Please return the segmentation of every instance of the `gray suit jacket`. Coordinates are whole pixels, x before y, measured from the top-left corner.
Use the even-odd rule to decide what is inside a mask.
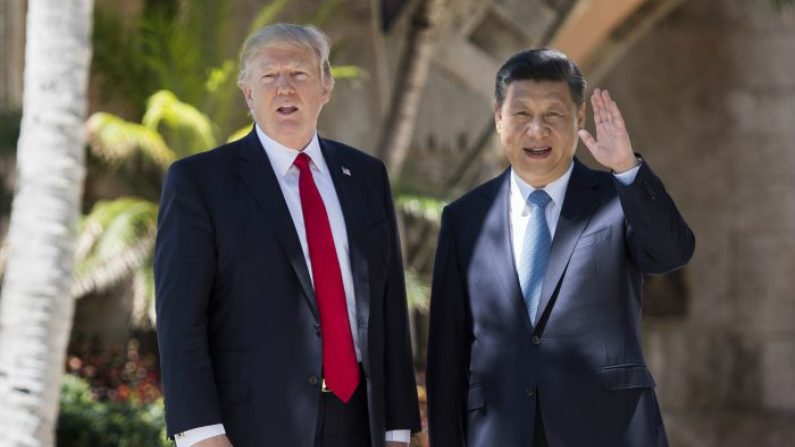
[[[509,170],[445,208],[434,270],[427,374],[431,446],[531,446],[537,408],[541,413],[550,446],[629,447],[667,446],[652,379],[641,353],[641,319],[643,274],[662,274],[686,264],[694,249],[694,237],[660,182],[645,162],[631,185],[623,186],[608,173],[590,170],[576,160],[558,223],[544,280],[537,321],[530,322],[512,256],[509,215]]]

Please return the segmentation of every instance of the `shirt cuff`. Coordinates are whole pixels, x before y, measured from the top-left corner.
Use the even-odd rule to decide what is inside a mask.
[[[385,432],[385,438],[386,442],[401,442],[406,444],[410,443],[411,434],[411,430],[407,429],[403,430],[390,430]]]
[[[215,436],[217,436],[225,434],[225,430],[223,424],[213,424],[215,425],[204,426],[188,430],[184,432],[175,435],[175,439],[177,447],[190,447],[197,443]]]
[[[640,168],[641,164],[640,163],[632,169],[619,173],[612,173],[618,181],[625,186],[627,186],[633,183],[638,172]]]

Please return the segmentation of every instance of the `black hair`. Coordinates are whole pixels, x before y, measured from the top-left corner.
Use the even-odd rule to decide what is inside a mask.
[[[497,73],[495,88],[495,98],[499,107],[504,102],[506,90],[511,83],[518,80],[547,81],[559,81],[567,83],[573,100],[578,107],[583,104],[585,98],[586,82],[576,63],[563,53],[557,50],[544,48],[527,50],[517,53],[507,60]]]

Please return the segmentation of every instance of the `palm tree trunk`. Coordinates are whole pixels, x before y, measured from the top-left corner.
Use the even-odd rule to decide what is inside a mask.
[[[18,179],[12,210],[8,237],[9,251],[0,304],[0,443],[3,447],[39,446],[54,446],[54,433],[65,351],[72,322],[74,302],[70,294],[76,230],[84,177],[84,123],[87,105],[86,91],[91,54],[90,35],[93,0],[28,0],[27,38],[21,131],[17,149]]]
[[[422,0],[412,18],[408,39],[396,77],[397,83],[389,112],[386,119],[378,146],[380,159],[384,160],[390,176],[394,181],[399,178],[409,148],[424,87],[426,82],[439,29],[450,0]]]

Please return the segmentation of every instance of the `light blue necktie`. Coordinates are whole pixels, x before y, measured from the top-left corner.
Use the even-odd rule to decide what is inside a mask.
[[[535,190],[529,195],[528,202],[532,208],[530,219],[526,231],[521,254],[524,262],[524,271],[520,273],[520,280],[531,323],[534,324],[538,310],[544,275],[548,260],[551,243],[551,235],[547,224],[545,208],[551,200],[550,196],[543,190]]]

